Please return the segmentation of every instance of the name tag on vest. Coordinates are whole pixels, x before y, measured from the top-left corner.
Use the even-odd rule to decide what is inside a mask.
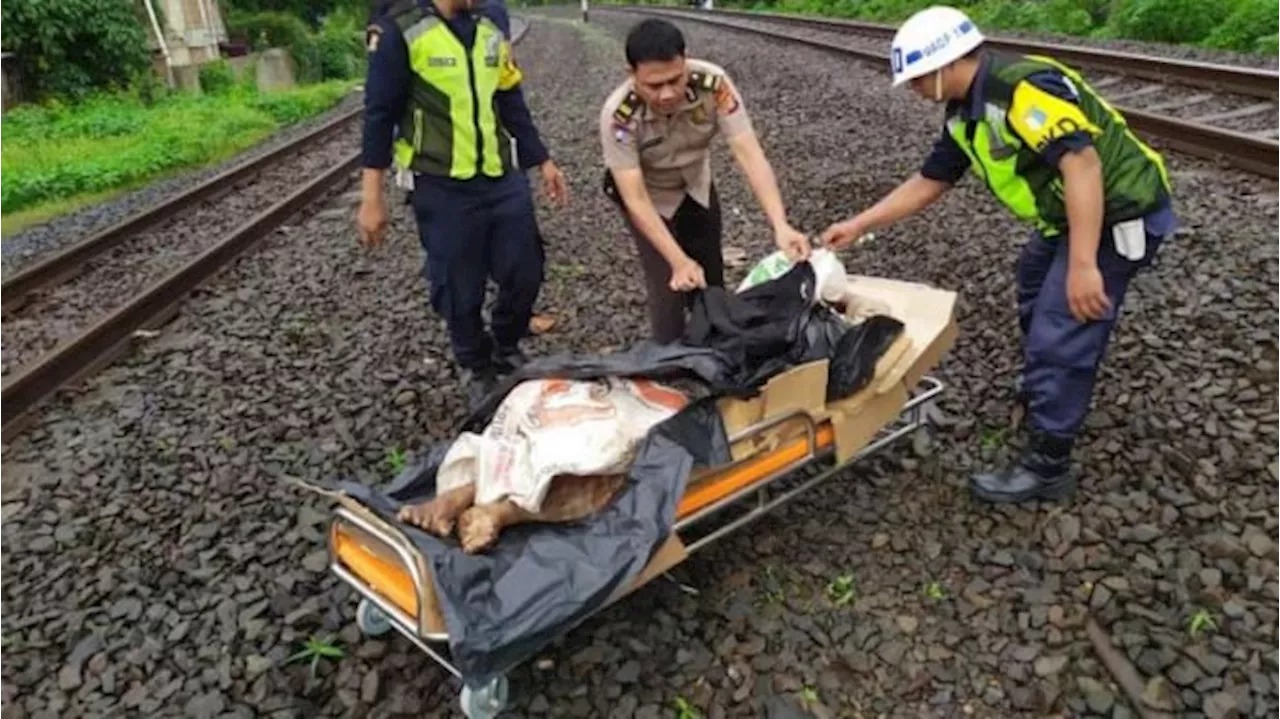
[[[457,63],[457,59],[453,57],[428,57],[428,66],[433,67],[454,67]]]

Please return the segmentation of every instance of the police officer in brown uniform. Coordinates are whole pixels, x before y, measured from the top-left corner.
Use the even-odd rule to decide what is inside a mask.
[[[646,19],[629,31],[625,49],[630,77],[607,98],[600,116],[600,136],[606,168],[606,192],[620,204],[635,239],[646,280],[653,339],[664,344],[679,339],[684,331],[687,291],[723,284],[720,206],[711,173],[709,147],[716,134],[723,134],[773,228],[777,245],[796,261],[808,258],[809,240],[789,224],[773,172],[758,141],[741,97],[722,68],[708,62],[685,57],[685,42],[680,30],[662,19]]]

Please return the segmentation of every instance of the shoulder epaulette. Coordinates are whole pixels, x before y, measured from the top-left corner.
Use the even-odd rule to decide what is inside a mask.
[[[618,121],[624,123],[629,122],[640,106],[641,101],[637,93],[633,91],[627,94],[614,113],[614,118]]]
[[[709,73],[701,71],[691,71],[689,75],[689,80],[690,86],[698,90],[708,92],[712,92],[718,89],[720,85],[722,76],[718,74]]]

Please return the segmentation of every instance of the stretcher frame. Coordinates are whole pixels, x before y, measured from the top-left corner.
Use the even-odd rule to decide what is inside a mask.
[[[929,421],[931,404],[945,390],[942,381],[924,374],[896,416],[867,444],[846,461],[837,462],[778,494],[771,495],[772,487],[806,466],[824,461],[835,456],[834,432],[828,420],[818,420],[803,408],[767,418],[730,435],[730,445],[760,437],[790,422],[802,424],[804,437],[786,442],[773,450],[737,461],[691,483],[681,501],[673,533],[677,536],[755,494],[754,506],[685,546],[689,555],[764,516],[843,471],[876,454],[894,442],[924,427]],[[461,673],[447,656],[448,633],[429,630],[425,607],[435,606],[426,560],[403,532],[370,513],[339,506],[329,529],[330,569],[361,597],[356,620],[366,635],[378,636],[394,628],[455,677],[462,679]],[[507,704],[508,685],[505,674],[515,667],[507,667],[501,675],[481,688],[464,685],[460,697],[464,713],[472,719],[495,717]],[[390,570],[407,574],[412,584],[412,604],[418,611],[408,612],[400,605],[409,603],[403,595],[398,602],[378,591],[374,585],[390,586],[391,581],[377,579]],[[584,619],[597,615],[630,592],[618,592]],[[377,566],[392,558],[401,566]]]

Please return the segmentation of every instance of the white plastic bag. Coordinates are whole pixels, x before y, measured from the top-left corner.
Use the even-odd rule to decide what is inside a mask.
[[[838,302],[843,298],[847,277],[844,267],[834,253],[824,247],[811,251],[809,262],[813,265],[817,283],[817,295],[823,301],[829,303]],[[736,291],[740,293],[752,287],[785,275],[794,265],[780,249],[765,257],[755,265]]]

